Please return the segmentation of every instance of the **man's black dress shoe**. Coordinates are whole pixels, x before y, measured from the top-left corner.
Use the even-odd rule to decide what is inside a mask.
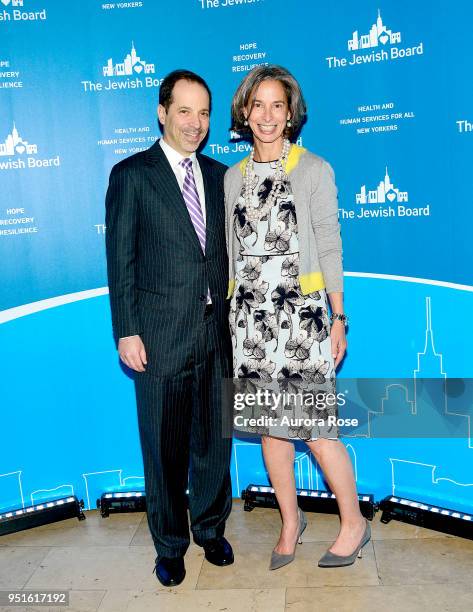
[[[223,536],[218,538],[206,541],[203,545],[205,553],[205,558],[211,563],[218,566],[224,566],[232,564],[234,561],[234,557],[232,548],[228,541]]]
[[[184,562],[184,557],[168,558],[164,557],[158,558],[155,567],[156,576],[161,583],[162,584],[167,587],[179,585],[184,579],[186,574]]]

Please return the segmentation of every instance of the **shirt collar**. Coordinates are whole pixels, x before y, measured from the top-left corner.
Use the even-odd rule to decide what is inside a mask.
[[[187,156],[184,156],[173,148],[169,144],[165,142],[163,138],[159,138],[159,143],[169,162],[173,170],[176,170],[179,166],[180,162],[187,157],[192,160],[193,168],[196,168],[196,162],[197,160],[195,152]]]

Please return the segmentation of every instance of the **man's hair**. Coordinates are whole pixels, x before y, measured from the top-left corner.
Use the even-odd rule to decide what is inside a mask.
[[[176,83],[181,80],[185,80],[197,83],[206,89],[209,96],[209,112],[211,105],[211,93],[207,84],[203,78],[191,71],[182,69],[178,69],[171,72],[164,78],[160,86],[159,93],[159,104],[162,105],[167,112],[173,101],[173,90]]]

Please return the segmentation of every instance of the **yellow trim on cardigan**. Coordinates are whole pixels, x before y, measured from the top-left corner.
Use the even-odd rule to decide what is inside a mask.
[[[322,272],[311,272],[307,274],[299,275],[299,281],[301,289],[303,296],[308,294],[325,288],[325,284]],[[235,279],[231,279],[228,284],[228,291],[226,299],[230,299],[232,296],[235,289],[235,285],[236,283]]]
[[[322,272],[309,272],[311,273],[299,275],[299,281],[302,292],[305,295],[319,290],[325,288],[325,284]]]
[[[248,163],[249,157],[250,156],[245,156],[241,161],[239,165],[240,170],[243,175],[244,175],[247,163]]]
[[[301,156],[306,150],[306,149],[295,144],[292,144],[288,155],[287,162],[285,166],[285,170],[288,175],[298,164]]]
[[[236,283],[235,279],[230,279],[228,285],[228,291],[226,299],[230,299],[232,297],[235,287],[235,283]]]
[[[288,175],[298,164],[301,156],[306,150],[306,149],[295,144],[292,144],[288,155],[287,161],[284,169]],[[239,165],[241,173],[244,175],[249,156],[244,157]]]

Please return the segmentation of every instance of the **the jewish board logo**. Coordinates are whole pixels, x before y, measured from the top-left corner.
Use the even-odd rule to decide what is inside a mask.
[[[241,134],[233,130],[230,130],[230,144],[216,143],[210,143],[207,145],[212,156],[235,154],[241,155],[250,153],[252,148],[252,144],[244,139],[243,141]],[[302,148],[303,142],[302,136],[299,136],[295,143]]]
[[[149,63],[141,58],[138,54],[132,41],[131,50],[124,58],[122,62],[114,62],[113,58],[109,58],[107,62],[102,66],[101,70],[103,77],[108,77],[106,81],[94,81],[86,80],[81,82],[85,92],[106,91],[155,87],[160,86],[161,80],[153,76],[155,73],[155,63]]]
[[[47,18],[46,8],[34,11],[20,10],[27,7],[24,6],[24,0],[0,0],[1,4],[7,8],[0,11],[0,22],[15,21],[23,22],[26,21],[45,21]]]
[[[371,218],[369,219],[392,217],[413,217],[430,216],[430,205],[423,207],[416,207],[408,206],[409,198],[408,192],[401,189],[393,183],[389,174],[388,167],[386,167],[384,179],[380,180],[377,186],[369,190],[365,184],[361,185],[360,190],[355,195],[355,201],[356,209],[348,210],[344,208],[340,208],[340,219]]]
[[[402,36],[400,31],[394,31],[386,26],[383,21],[380,11],[378,9],[378,16],[376,22],[366,29],[365,33],[360,33],[357,29],[353,32],[352,36],[347,42],[348,51],[352,51],[351,56],[347,57],[330,56],[325,58],[329,68],[345,68],[349,66],[364,64],[368,64],[416,56],[423,55],[423,41],[413,46],[401,46],[401,42]]]
[[[387,167],[386,168],[384,180],[380,181],[376,189],[367,191],[366,185],[362,185],[360,192],[356,194],[356,204],[381,204],[397,202],[408,202],[408,191],[400,191],[391,181]]]
[[[394,32],[386,27],[383,23],[379,9],[376,23],[374,23],[368,33],[360,35],[358,31],[354,31],[352,38],[348,40],[348,50],[352,51],[361,49],[372,48],[380,46],[390,45],[401,42],[401,32]]]
[[[60,166],[60,160],[59,155],[52,158],[41,158],[37,157],[38,151],[38,146],[24,139],[20,134],[14,122],[12,131],[7,136],[4,142],[0,142],[0,170],[14,170],[30,168],[56,167]]]
[[[133,41],[131,51],[131,52],[126,55],[123,62],[114,64],[112,58],[110,58],[105,66],[103,66],[103,75],[111,77],[116,76],[130,76],[134,74],[139,74],[143,72],[145,74],[154,74],[155,70],[155,65],[144,61],[138,56]]]
[[[459,133],[469,133],[473,132],[473,121],[470,121],[464,119],[456,121],[457,128]]]
[[[231,8],[236,7],[242,5],[255,5],[261,2],[264,2],[264,0],[196,0],[200,6],[202,10],[210,9]]]

